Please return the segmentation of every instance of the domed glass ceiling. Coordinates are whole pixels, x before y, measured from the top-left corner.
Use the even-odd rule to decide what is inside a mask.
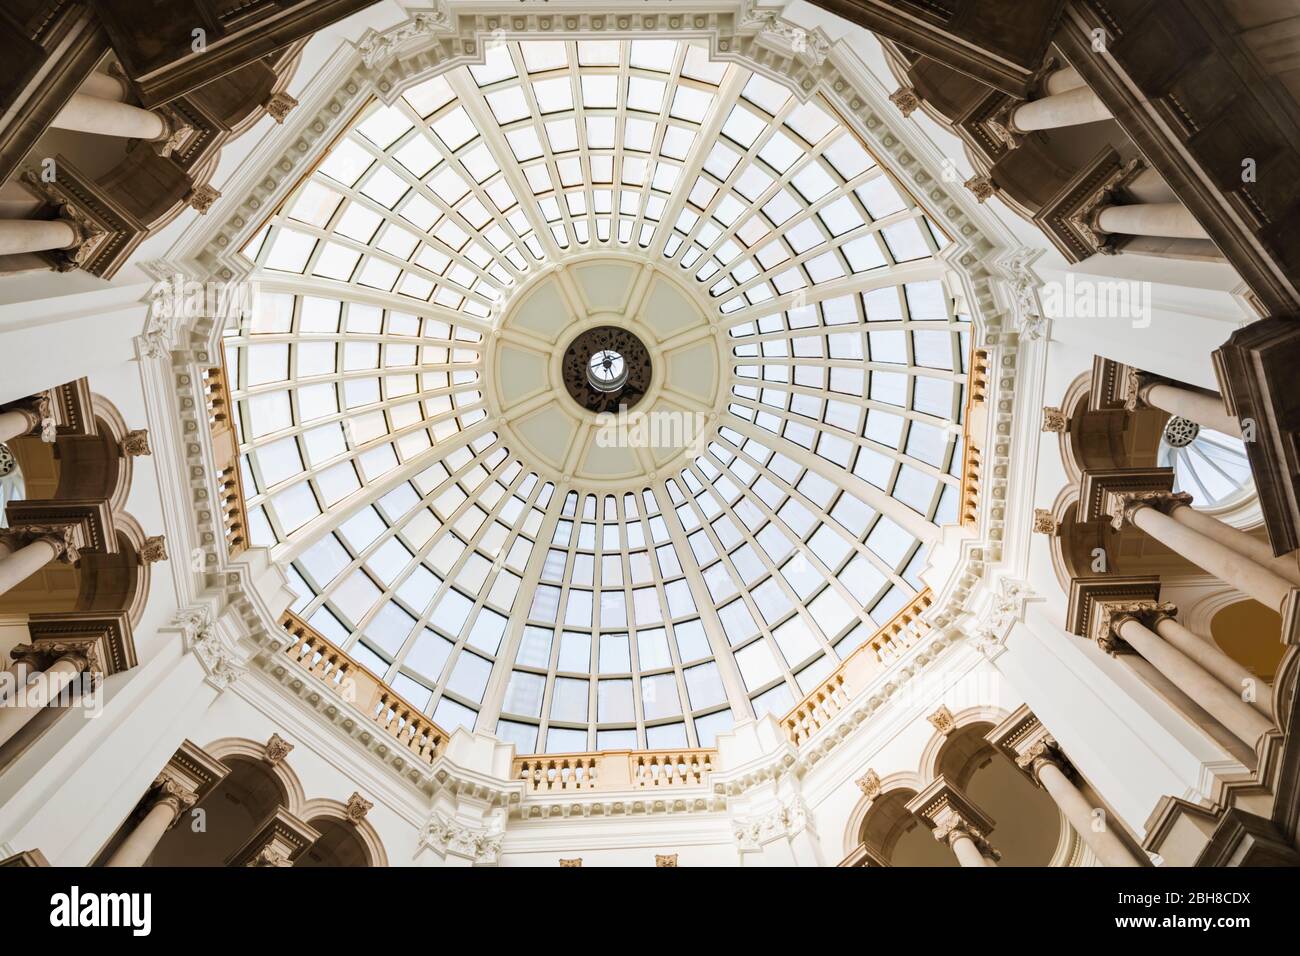
[[[947,242],[823,100],[801,103],[780,85],[686,43],[638,40],[498,43],[481,66],[461,67],[410,88],[390,106],[372,102],[245,249],[262,288],[252,319],[225,332],[254,544],[271,547],[298,595],[292,609],[442,724],[495,731],[525,752],[707,746],[739,718],[787,710],[918,593],[927,547],[957,515],[969,329],[937,253]],[[631,330],[650,354],[650,384],[638,412],[676,415],[690,425],[669,442],[621,439],[564,389],[559,357],[583,329],[610,325]]]

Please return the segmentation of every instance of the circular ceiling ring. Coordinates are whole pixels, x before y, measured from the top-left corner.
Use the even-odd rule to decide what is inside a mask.
[[[649,351],[639,337],[629,330],[610,325],[602,325],[585,330],[572,340],[565,352],[561,368],[563,383],[568,393],[582,408],[598,414],[636,406],[649,390],[652,379],[652,364]]]

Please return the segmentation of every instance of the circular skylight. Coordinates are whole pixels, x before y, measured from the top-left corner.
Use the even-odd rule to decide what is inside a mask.
[[[801,102],[780,84],[678,41],[554,41],[496,43],[481,66],[460,67],[410,86],[389,105],[371,103],[245,249],[262,289],[251,320],[226,332],[253,539],[288,570],[296,612],[449,730],[462,725],[499,733],[525,752],[708,746],[737,720],[790,708],[919,592],[927,548],[957,516],[970,323],[955,307],[947,266],[935,256],[946,241],[826,101]],[[597,328],[627,333],[583,357],[582,387],[645,373],[640,400],[596,409],[574,400],[563,367],[569,345]]]

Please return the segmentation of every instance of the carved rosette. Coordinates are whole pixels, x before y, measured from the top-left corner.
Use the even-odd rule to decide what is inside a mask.
[[[355,792],[348,799],[346,807],[346,814],[349,821],[354,824],[359,824],[364,820],[369,810],[373,808],[373,802],[365,799],[359,793]]]
[[[1141,508],[1153,507],[1167,515],[1176,507],[1191,504],[1193,499],[1191,493],[1162,490],[1115,492],[1108,493],[1106,512],[1111,519],[1112,529],[1119,531],[1127,524],[1132,524],[1135,513]]]

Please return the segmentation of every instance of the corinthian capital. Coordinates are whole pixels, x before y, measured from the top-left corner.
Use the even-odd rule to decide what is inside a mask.
[[[1140,508],[1153,507],[1167,515],[1175,508],[1184,505],[1190,505],[1193,499],[1189,493],[1163,490],[1152,490],[1148,491],[1122,491],[1109,493],[1106,510],[1111,520],[1112,527],[1116,530],[1121,530],[1125,524],[1132,524],[1134,516]]]

